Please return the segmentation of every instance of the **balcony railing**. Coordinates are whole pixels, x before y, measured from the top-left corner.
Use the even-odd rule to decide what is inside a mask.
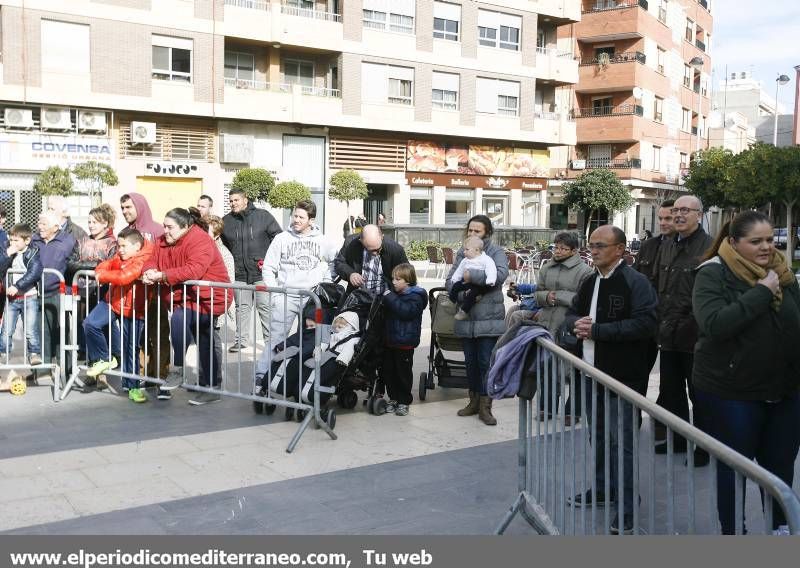
[[[225,86],[240,89],[244,89],[264,91],[283,92],[287,93],[291,91],[291,85],[284,83],[273,83],[251,80],[232,78],[225,78]]]
[[[639,158],[621,159],[613,160],[609,158],[590,158],[585,160],[585,169],[641,169],[641,161]],[[584,169],[574,167],[571,169]]]
[[[591,118],[615,116],[627,116],[632,115],[639,116],[643,116],[643,107],[640,105],[625,104],[614,107],[609,106],[582,108],[572,109],[572,116],[575,118]]]
[[[224,0],[224,4],[228,6],[232,6],[244,8],[260,10],[265,11],[269,11],[271,3],[267,0]]]
[[[284,3],[281,6],[281,13],[290,15],[336,22],[341,22],[343,17],[339,14],[321,11],[313,9],[302,8]]]
[[[642,64],[646,64],[646,54],[636,51],[634,52],[628,52],[616,53],[612,55],[609,55],[608,62],[610,64],[633,62],[637,62]],[[581,58],[579,65],[584,66],[595,65],[603,63],[602,57],[593,57],[591,58]]]
[[[704,42],[699,39],[696,39],[695,42],[696,47],[705,52],[706,48],[706,46]]]
[[[595,5],[586,10],[582,10],[581,14],[587,14],[591,13],[622,9],[636,7],[640,7],[647,11],[648,7],[648,0],[628,0],[625,2],[612,6],[602,7]]]
[[[550,54],[554,55],[559,58],[573,58],[574,56],[571,51],[560,51],[556,48],[551,46],[537,46],[535,51],[539,54],[546,55]]]
[[[338,89],[332,89],[323,87],[303,86],[302,89],[302,94],[307,95],[320,97],[337,98],[341,98],[341,91]]]

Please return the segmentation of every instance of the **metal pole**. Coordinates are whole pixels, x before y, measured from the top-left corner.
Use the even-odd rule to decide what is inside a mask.
[[[776,80],[775,103],[774,117],[773,138],[773,146],[777,147],[777,140],[778,118],[778,91],[781,84],[780,77]]]

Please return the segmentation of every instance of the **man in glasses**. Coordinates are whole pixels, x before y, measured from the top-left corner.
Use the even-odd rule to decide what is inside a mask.
[[[591,234],[588,244],[596,271],[582,282],[565,319],[565,324],[579,340],[583,360],[641,394],[646,394],[650,369],[650,359],[646,349],[657,328],[656,311],[657,301],[655,290],[645,277],[627,265],[623,258],[627,241],[625,233],[615,226],[603,225]],[[604,408],[605,398],[604,389],[598,386],[594,398],[591,379],[586,379],[582,396],[595,455],[595,487],[568,500],[573,507],[610,506],[617,503],[610,531],[629,533],[633,528],[634,497],[633,490],[633,438],[635,427],[633,406],[624,401],[620,418],[617,396],[611,392],[608,410]],[[605,455],[605,410],[610,413],[608,426],[610,453]],[[605,491],[605,457],[609,457],[609,494]],[[621,446],[623,457],[623,472],[618,471],[618,453]],[[619,439],[618,420],[622,420],[622,439]],[[596,401],[596,415],[592,413],[592,400]]]
[[[362,287],[376,294],[383,294],[387,289],[391,289],[391,278],[392,270],[400,264],[408,262],[404,249],[392,239],[384,237],[378,226],[370,224],[365,226],[360,235],[346,240],[335,261],[335,270],[340,277],[348,282],[348,294],[354,289]]]
[[[691,381],[694,348],[697,341],[698,332],[692,309],[692,294],[696,270],[702,256],[711,246],[713,238],[704,231],[701,225],[703,206],[700,200],[693,196],[683,196],[676,200],[671,210],[676,234],[661,252],[655,274],[659,299],[659,329],[657,338],[661,349],[658,404],[689,422],[689,399],[694,403],[694,390]],[[666,436],[662,429],[658,429],[656,453],[663,454],[667,452]],[[704,450],[695,449],[694,464],[698,466],[706,465],[710,459]],[[685,453],[687,449],[686,439],[675,434],[673,450],[677,453]],[[698,414],[698,407],[694,405],[694,424],[703,430],[703,416]]]

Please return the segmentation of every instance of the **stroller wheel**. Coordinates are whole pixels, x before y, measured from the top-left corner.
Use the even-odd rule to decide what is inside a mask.
[[[300,410],[298,409],[295,413],[295,418],[297,422],[302,422],[305,418],[307,414],[308,411],[304,410]]]
[[[385,399],[381,397],[382,398],[376,398],[373,405],[373,413],[379,416],[385,414],[386,412],[387,403]]]
[[[294,419],[295,413],[295,409],[288,406],[285,410],[285,420],[287,421],[291,421]]]
[[[358,399],[358,395],[353,391],[345,391],[337,396],[337,401],[339,405],[343,408],[348,409],[353,409],[357,405]]]
[[[263,402],[257,401],[253,401],[253,409],[256,414],[263,414],[265,409],[265,405]]]
[[[422,372],[420,375],[418,389],[418,395],[420,400],[423,401],[426,399],[427,389],[427,378],[428,374],[426,372]]]
[[[276,409],[276,405],[267,403],[264,403],[264,414],[268,416],[269,416],[273,415]]]
[[[375,414],[374,406],[377,399],[376,397],[372,396],[370,396],[367,400],[366,398],[367,409],[369,414]]]
[[[327,415],[325,417],[325,421],[328,425],[331,430],[335,429],[336,421],[336,408],[332,408],[327,411]]]

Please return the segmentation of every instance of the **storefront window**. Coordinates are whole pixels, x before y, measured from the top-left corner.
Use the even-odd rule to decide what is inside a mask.
[[[431,207],[432,201],[431,194],[431,190],[427,188],[412,187],[410,191],[410,224],[431,224]]]
[[[523,212],[522,221],[523,226],[530,227],[534,227],[539,226],[540,195],[540,191],[522,191],[522,208]]]
[[[448,188],[446,191],[445,204],[445,223],[449,225],[465,225],[469,219],[473,214],[473,208],[474,196],[473,190],[452,189]]]
[[[506,217],[507,213],[507,196],[502,196],[488,195],[484,192],[483,201],[483,213],[488,216],[494,226],[505,225],[507,221]]]

